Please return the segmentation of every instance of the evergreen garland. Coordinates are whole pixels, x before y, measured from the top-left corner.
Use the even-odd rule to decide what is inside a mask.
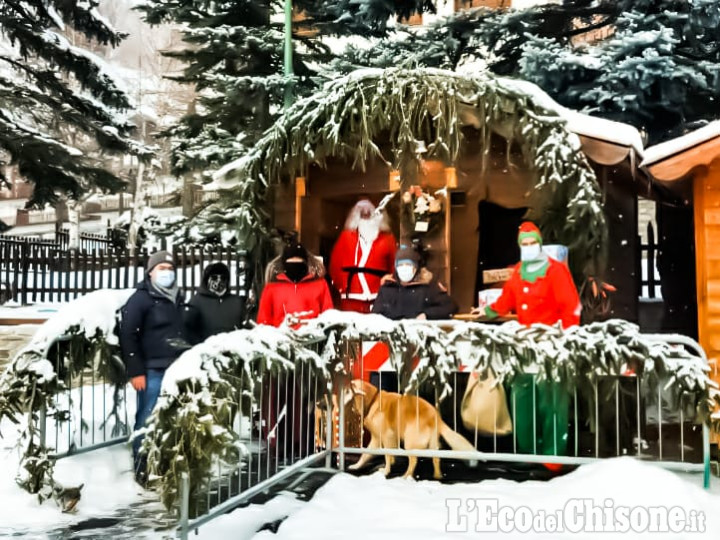
[[[242,404],[243,414],[249,416],[250,402],[257,399],[261,373],[286,374],[302,366],[318,375],[326,382],[317,398],[329,395],[332,374],[350,375],[343,370],[348,345],[362,341],[383,341],[389,345],[392,365],[398,370],[401,388],[410,393],[429,382],[436,388],[438,401],[450,394],[454,373],[462,363],[484,374],[492,366],[499,380],[508,382],[531,367],[539,366],[538,380],[557,380],[569,393],[577,390],[578,396],[593,400],[593,389],[601,376],[620,376],[628,365],[632,367],[651,397],[660,383],[672,388],[675,408],[682,406],[695,413],[698,421],[710,423],[712,411],[720,402],[720,393],[708,374],[709,368],[702,359],[686,351],[643,336],[636,325],[618,319],[565,330],[555,326],[535,325],[527,329],[513,322],[500,326],[471,323],[460,324],[447,331],[423,321],[394,322],[377,315],[361,315],[332,311],[310,321],[296,331],[263,326],[216,336],[188,351],[166,372],[162,395],[151,417],[144,443],[150,467],[164,503],[170,508],[178,504],[181,473],[188,472],[191,480],[191,502],[201,503],[212,471],[217,471],[218,461],[228,468],[237,466],[244,448],[233,428],[233,417]],[[720,425],[720,418],[712,418],[714,425]],[[412,369],[414,358],[420,362]],[[240,388],[245,396],[237,397]]]
[[[483,155],[489,155],[491,135],[496,134],[521,148],[527,164],[536,172],[531,217],[537,221],[547,242],[556,242],[569,246],[575,279],[602,273],[604,255],[607,245],[607,230],[600,191],[594,173],[581,150],[579,139],[569,131],[548,97],[533,85],[482,73],[472,76],[427,68],[414,70],[392,69],[365,69],[327,83],[322,91],[299,101],[285,112],[245,156],[221,169],[216,176],[236,181],[237,187],[227,191],[221,199],[204,210],[192,224],[210,234],[218,228],[233,228],[241,248],[252,252],[268,234],[267,201],[269,188],[285,179],[303,175],[310,163],[325,166],[329,158],[345,160],[350,167],[362,169],[370,158],[377,158],[402,171],[409,170],[417,163],[416,141],[425,140],[429,157],[451,164],[456,161],[463,139],[462,127],[473,126],[478,129]],[[392,147],[392,156],[383,155],[379,144],[388,139]]]

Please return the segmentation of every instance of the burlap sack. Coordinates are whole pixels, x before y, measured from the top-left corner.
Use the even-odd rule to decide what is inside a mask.
[[[512,423],[507,405],[505,390],[501,384],[496,384],[496,379],[492,371],[488,371],[487,378],[481,380],[477,372],[470,373],[466,390],[461,405],[461,416],[463,424],[468,430],[476,430],[479,434],[491,436],[495,433],[499,435],[506,435],[512,432]]]

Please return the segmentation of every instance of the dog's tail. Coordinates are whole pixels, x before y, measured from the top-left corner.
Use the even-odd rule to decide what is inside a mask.
[[[439,434],[451,448],[453,450],[475,452],[476,448],[465,438],[452,429],[446,424],[443,421],[440,426]],[[472,467],[476,467],[478,463],[477,460],[471,460],[467,463]]]

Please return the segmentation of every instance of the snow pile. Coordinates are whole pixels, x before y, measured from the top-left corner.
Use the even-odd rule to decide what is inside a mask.
[[[247,507],[229,514],[224,515],[211,522],[210,524],[199,529],[199,534],[193,537],[197,540],[222,540],[226,538],[236,540],[249,540],[255,537],[257,531],[264,525],[287,517],[302,509],[307,503],[300,501],[291,494],[283,493],[264,504],[252,504]]]
[[[484,533],[493,538],[545,538],[553,540],[597,536],[606,539],[622,539],[630,537],[687,539],[720,538],[720,494],[712,494],[666,470],[631,458],[606,459],[581,467],[573,473],[548,481],[515,482],[503,479],[485,481],[473,484],[443,484],[432,481],[409,481],[401,478],[387,479],[380,473],[361,478],[339,473],[319,490],[311,500],[282,523],[276,534],[264,531],[253,537],[257,540],[313,540],[341,538],[345,540],[376,540],[462,538],[478,538],[482,533],[475,530],[479,514],[475,506],[475,500],[482,506],[486,500],[497,501],[498,507],[525,508],[536,514],[542,511],[553,514],[580,500],[601,508],[610,503],[615,507],[678,507],[686,513],[703,513],[705,520],[705,532],[688,532],[684,534],[616,532],[589,533],[518,531]],[[234,538],[231,524],[244,525],[249,522],[248,509],[240,509],[218,521],[200,529],[200,537],[217,539]],[[458,516],[466,516],[467,531],[454,532]],[[449,508],[458,502],[460,506],[457,513]],[[293,509],[286,503],[286,511]]]
[[[19,352],[18,356],[28,353],[32,353],[44,356],[54,341],[63,336],[71,334],[83,334],[89,339],[101,335],[109,345],[118,345],[118,339],[114,332],[117,323],[116,313],[127,301],[135,289],[123,289],[117,290],[103,289],[86,294],[63,306],[42,325],[26,348]]]

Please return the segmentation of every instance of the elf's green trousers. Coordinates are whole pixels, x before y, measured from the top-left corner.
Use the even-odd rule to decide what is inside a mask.
[[[514,421],[518,452],[542,455],[565,455],[567,450],[570,395],[557,382],[551,381],[536,382],[533,374],[524,374],[516,377],[511,385],[510,406],[511,414],[514,414]],[[535,415],[533,415],[533,404],[535,409]]]

